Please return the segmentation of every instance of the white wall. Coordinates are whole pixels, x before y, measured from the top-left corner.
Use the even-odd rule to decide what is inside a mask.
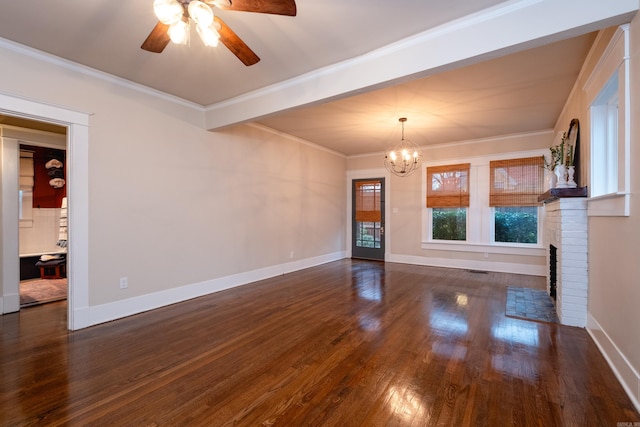
[[[35,208],[33,211],[33,224],[29,227],[20,227],[19,232],[19,251],[20,255],[35,254],[41,254],[60,251],[62,249],[56,245],[59,236],[60,214],[61,209],[57,208]]]
[[[79,70],[56,59],[49,60],[36,53],[6,46],[0,50],[0,93],[17,94],[21,97],[78,111],[90,112],[88,159],[88,322],[92,324],[287,271],[343,257],[345,252],[345,158],[247,124],[212,134],[202,128],[203,112],[199,107],[134,87],[115,78],[102,78],[97,73]],[[119,277],[128,277],[128,289],[119,289]]]

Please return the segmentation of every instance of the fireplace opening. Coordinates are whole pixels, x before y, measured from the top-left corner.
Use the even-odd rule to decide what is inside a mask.
[[[553,245],[549,245],[549,270],[550,268],[549,275],[549,293],[550,297],[556,300],[557,282],[557,248]]]

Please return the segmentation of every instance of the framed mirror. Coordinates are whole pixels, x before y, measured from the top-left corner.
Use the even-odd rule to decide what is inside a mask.
[[[571,120],[567,134],[567,140],[570,145],[574,147],[574,151],[573,156],[574,160],[575,172],[574,179],[578,187],[582,186],[581,185],[580,160],[580,141],[579,120],[575,118]]]

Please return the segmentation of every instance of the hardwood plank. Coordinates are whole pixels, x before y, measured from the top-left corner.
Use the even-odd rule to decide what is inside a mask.
[[[373,426],[500,425],[615,425],[619,422],[640,422],[640,417],[593,342],[583,329],[505,317],[506,286],[544,287],[544,278],[502,273],[479,274],[470,271],[354,260],[341,260],[71,333],[66,331],[66,303],[53,303],[0,317],[0,425],[273,425]]]

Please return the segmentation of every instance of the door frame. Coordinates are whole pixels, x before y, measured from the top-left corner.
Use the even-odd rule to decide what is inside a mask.
[[[366,179],[385,178],[385,188],[384,192],[385,202],[384,210],[385,222],[385,228],[384,237],[385,241],[384,258],[385,262],[389,260],[392,235],[391,219],[390,214],[391,210],[390,205],[390,190],[391,184],[390,173],[384,168],[378,169],[368,169],[347,171],[346,178],[347,195],[346,202],[347,211],[346,232],[346,242],[347,258],[351,258],[352,254],[352,235],[353,231],[352,220],[353,211],[352,200],[353,197],[352,184],[353,179]]]
[[[67,181],[67,195],[70,201],[68,209],[68,242],[69,254],[67,262],[68,290],[68,330],[75,330],[90,326],[89,305],[89,276],[88,272],[89,244],[88,239],[89,185],[88,160],[89,138],[89,114],[42,102],[22,98],[0,92],[0,113],[11,116],[51,123],[67,127],[67,156],[68,160]],[[16,184],[15,192],[3,187],[1,192],[2,202],[1,208],[3,247],[0,262],[3,271],[0,289],[0,314],[19,311],[19,256],[18,241],[17,176],[8,180]],[[4,184],[5,173],[9,172],[3,166],[2,171]]]

